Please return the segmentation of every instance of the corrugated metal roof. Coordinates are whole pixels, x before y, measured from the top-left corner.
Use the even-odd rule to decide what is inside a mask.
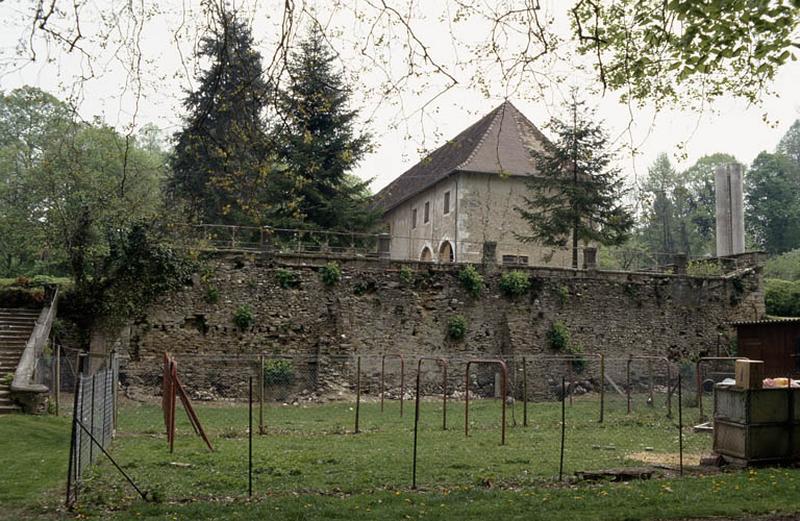
[[[789,323],[800,322],[800,317],[774,317],[772,318],[767,318],[758,320],[744,321],[729,322],[728,324],[733,326],[746,325],[774,324],[783,323]]]

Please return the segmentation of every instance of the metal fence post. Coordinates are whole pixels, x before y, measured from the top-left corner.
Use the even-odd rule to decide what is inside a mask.
[[[629,354],[629,356],[626,362],[626,390],[627,410],[627,414],[631,414],[631,371],[632,355]]]
[[[265,367],[265,363],[264,356],[262,353],[260,356],[260,368],[258,381],[259,383],[259,435],[265,435],[264,416],[264,402],[265,380],[264,373]]]
[[[522,357],[523,373],[523,426],[528,426],[528,398],[527,375],[527,364],[526,357]]]
[[[248,428],[248,496],[252,498],[252,477],[253,473],[252,464],[252,458],[253,452],[252,448],[253,436],[253,377],[250,375],[249,380],[248,413],[249,411],[248,420],[249,421]]]
[[[356,390],[357,395],[356,398],[355,425],[355,434],[359,433],[359,419],[360,409],[361,387],[361,358],[359,355],[357,358],[357,367]]]
[[[60,409],[61,378],[61,364],[60,360],[61,356],[61,347],[58,343],[55,346],[55,380],[54,384],[55,388],[55,415],[59,417]]]
[[[565,379],[562,375],[561,398],[561,434],[560,453],[559,476],[559,481],[563,480],[564,453],[565,449],[565,422],[566,400],[566,384]]]
[[[605,397],[605,357],[603,353],[599,354],[600,362],[600,412],[599,423],[603,423],[604,419]]]
[[[683,431],[682,408],[682,379],[680,371],[678,373],[678,410],[679,448],[679,461],[680,475],[683,476]]]

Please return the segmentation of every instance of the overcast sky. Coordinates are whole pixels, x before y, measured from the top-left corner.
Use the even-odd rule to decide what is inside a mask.
[[[534,76],[503,80],[497,68],[474,50],[489,32],[491,23],[478,16],[457,22],[448,2],[416,2],[411,21],[416,37],[430,50],[432,59],[460,83],[444,91],[449,79],[428,64],[418,62],[415,76],[400,83],[396,81],[408,70],[404,34],[395,21],[382,16],[377,23],[384,41],[369,33],[378,17],[371,18],[369,9],[356,12],[345,9],[325,11],[330,3],[319,2],[313,13],[326,25],[343,67],[347,67],[355,101],[375,138],[376,149],[355,172],[362,178],[374,178],[373,189],[377,191],[420,159],[420,154],[442,144],[508,98],[541,129],[552,114],[556,114],[569,87],[578,87],[598,111],[617,143],[635,146],[639,154],[621,156],[621,166],[631,179],[641,178],[658,153],[667,152],[679,167],[687,167],[704,154],[728,152],[747,164],[762,150],[772,150],[794,120],[800,118],[800,63],[793,62],[783,68],[773,87],[776,95],[764,98],[762,107],[749,106],[742,100],[724,99],[700,112],[669,110],[655,115],[651,107],[631,110],[612,93],[592,94],[597,85],[589,74],[564,67],[571,57],[539,63],[539,74],[559,79],[534,85]],[[170,0],[148,7],[133,20],[113,2],[96,2],[97,11],[81,12],[82,50],[69,52],[34,38],[37,59],[32,61],[28,45],[30,6],[0,2],[0,89],[7,91],[25,84],[38,86],[61,97],[75,95],[83,118],[99,116],[122,130],[152,122],[170,136],[179,127],[184,89],[191,88],[198,64],[191,56],[205,19],[199,7],[188,1]],[[250,1],[236,5],[252,23],[255,40],[266,61],[273,55],[283,1]],[[542,0],[543,12],[554,16],[554,26],[565,38],[568,34],[563,0]],[[141,50],[141,85],[129,72],[136,58],[135,41]],[[385,95],[388,74],[398,89]],[[111,36],[103,46],[99,35],[105,30]],[[67,13],[57,23],[69,27]],[[298,19],[298,28],[310,20],[308,16]],[[516,42],[510,40],[507,51],[512,55]],[[399,0],[393,4],[403,6],[412,0]]]

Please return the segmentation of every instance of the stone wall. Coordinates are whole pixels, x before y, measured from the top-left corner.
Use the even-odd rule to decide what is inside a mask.
[[[206,269],[184,290],[166,297],[149,312],[147,320],[132,327],[128,360],[123,369],[123,385],[154,389],[160,384],[161,353],[168,351],[177,356],[185,383],[191,388],[208,389],[221,395],[240,393],[260,353],[289,355],[302,362],[303,381],[315,385],[352,384],[352,355],[364,355],[373,376],[381,353],[405,353],[409,374],[413,374],[411,358],[421,354],[465,359],[475,355],[513,357],[553,354],[546,336],[555,322],[562,322],[587,354],[602,352],[607,356],[656,355],[678,359],[729,352],[734,337],[728,321],[759,318],[764,314],[760,268],[747,268],[723,277],[700,278],[676,275],[610,272],[547,268],[522,268],[530,277],[532,287],[529,294],[510,300],[498,288],[502,267],[484,274],[487,285],[479,298],[470,297],[457,278],[462,266],[370,261],[341,261],[342,278],[334,287],[324,285],[318,272],[325,259],[297,258],[259,258],[245,255],[208,258]],[[447,338],[447,322],[457,313],[467,320],[467,336],[458,342]],[[242,332],[232,321],[238,307],[250,306],[255,321]],[[279,284],[289,274],[296,278],[296,284]],[[454,383],[461,377],[457,368],[450,368]],[[547,367],[537,370],[544,380]]]

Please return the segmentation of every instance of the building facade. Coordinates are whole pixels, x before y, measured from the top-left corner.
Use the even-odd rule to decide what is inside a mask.
[[[528,192],[526,177],[536,174],[536,166],[530,151],[543,149],[547,141],[543,134],[509,102],[505,102],[397,178],[375,196],[375,203],[382,213],[391,238],[391,259],[437,262],[481,262],[485,242],[496,242],[497,261],[509,265],[539,265],[570,266],[571,252],[522,241],[521,236],[530,235],[530,226],[515,209],[524,205],[524,199]]]

